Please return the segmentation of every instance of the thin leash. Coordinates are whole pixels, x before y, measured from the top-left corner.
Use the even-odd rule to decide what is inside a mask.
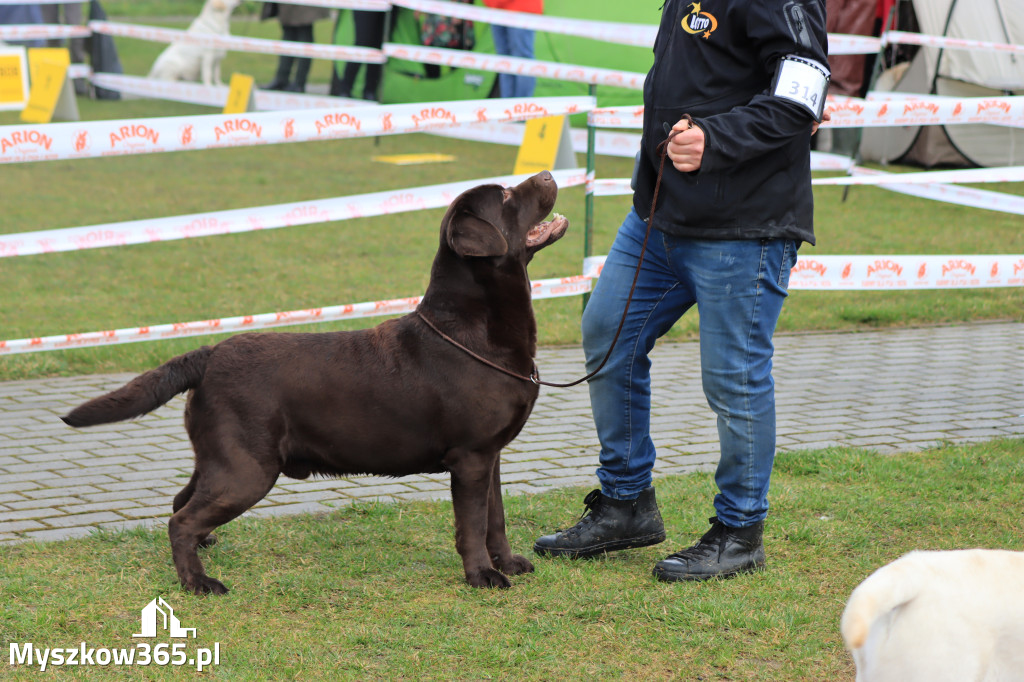
[[[443,332],[436,326],[417,308],[416,313],[427,325],[446,341],[460,349],[478,361],[511,377],[539,385],[558,388],[572,387],[590,379],[603,369],[610,357],[621,334],[635,290],[649,241],[667,153],[667,146],[672,139],[682,131],[675,131],[670,133],[666,139],[659,144],[657,149],[660,156],[660,163],[652,199],[652,204],[645,235],[631,287],[621,319],[609,348],[599,366],[587,375],[569,383],[554,383],[541,380],[536,362],[530,375],[528,376],[512,371],[499,365],[476,353]],[[693,121],[689,114],[684,114],[683,119],[687,121],[688,129],[693,128]]]

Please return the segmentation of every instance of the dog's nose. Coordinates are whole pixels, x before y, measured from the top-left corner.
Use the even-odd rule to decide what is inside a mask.
[[[554,181],[553,177],[549,171],[545,170],[537,174],[536,178],[542,182],[552,182]]]

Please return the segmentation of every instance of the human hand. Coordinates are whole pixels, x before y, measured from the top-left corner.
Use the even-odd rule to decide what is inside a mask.
[[[831,114],[829,110],[824,110],[821,123],[827,122],[831,120]],[[812,137],[818,130],[820,123],[816,121],[812,123]]]
[[[703,130],[698,126],[694,126],[688,118],[683,118],[673,126],[670,134],[676,134],[670,140],[666,148],[666,153],[676,169],[682,172],[690,172],[698,170],[701,166],[702,158],[705,146],[705,138]]]

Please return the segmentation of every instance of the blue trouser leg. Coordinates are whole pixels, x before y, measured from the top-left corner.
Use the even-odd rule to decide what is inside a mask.
[[[525,58],[533,58],[535,34],[533,30],[495,25],[491,25],[491,32],[495,45],[495,49],[498,54]],[[499,74],[500,97],[528,97],[533,94],[536,81],[536,77],[511,74]]]
[[[650,352],[655,342],[696,302],[700,314],[701,366],[705,395],[718,420],[722,456],[715,478],[720,491],[714,500],[717,513],[725,525],[745,526],[764,518],[767,512],[767,492],[775,448],[774,388],[771,376],[772,336],[786,292],[790,270],[796,259],[796,244],[789,240],[700,240],[676,238],[654,230],[651,235],[643,267],[625,326],[605,369],[590,381],[592,410],[602,446],[598,474],[605,495],[628,500],[649,485],[656,452],[650,437]],[[584,347],[589,372],[601,362],[618,325],[631,284],[646,225],[632,210],[619,232],[583,318]]]

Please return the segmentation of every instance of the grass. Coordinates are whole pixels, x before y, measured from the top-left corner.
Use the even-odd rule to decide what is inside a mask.
[[[451,504],[440,502],[352,506],[325,515],[231,522],[220,531],[220,544],[203,552],[208,571],[233,589],[226,597],[197,597],[178,590],[164,532],[137,530],[57,543],[0,547],[0,640],[54,647],[131,647],[142,606],[162,594],[186,627],[198,627],[197,647],[221,643],[222,663],[207,676],[225,679],[555,679],[852,680],[854,669],[838,635],[838,619],[849,592],[874,569],[912,549],[997,548],[1021,550],[1019,513],[1008,513],[1007,501],[1024,499],[1024,440],[1005,440],[891,457],[863,450],[837,449],[781,453],[776,464],[766,536],[769,570],[762,574],[700,584],[660,584],[649,575],[653,563],[704,532],[714,486],[709,473],[659,479],[658,495],[670,538],[664,545],[579,562],[533,558],[537,573],[516,578],[510,591],[476,590],[465,585],[453,545]],[[536,536],[565,525],[580,509],[583,490],[562,490],[547,494],[507,498],[507,515],[513,547],[527,552]],[[84,679],[135,678],[176,680],[182,670],[152,667],[131,670],[62,669]],[[28,668],[10,668],[5,678],[30,679]]]
[[[424,290],[442,210],[427,211],[245,234],[71,253],[0,259],[0,339],[103,330],[417,295]],[[515,163],[515,148],[416,135],[377,138],[6,166],[3,171],[4,214],[0,232],[9,233],[316,199],[508,174]],[[818,247],[803,246],[803,254],[1024,253],[1020,217],[908,197],[875,188],[853,188],[844,202],[842,188],[818,188],[815,193]],[[1020,288],[947,291],[885,292],[793,292],[783,312],[779,331],[842,330],[1024,318]],[[187,339],[0,358],[0,380],[145,369],[214,338]],[[578,274],[583,249],[584,195],[581,187],[563,190],[557,208],[573,223],[567,238],[538,256],[530,268],[533,278]],[[84,120],[214,113],[210,108],[151,100],[79,101]],[[537,302],[541,344],[579,343],[579,297]],[[605,254],[631,199],[613,197],[597,199],[594,252]],[[118,38],[122,61],[128,74],[145,74],[162,45]],[[273,56],[229,53],[223,72],[251,72],[259,82],[270,78],[277,60]],[[454,163],[397,167],[373,161],[374,156],[412,152],[446,152],[456,156]],[[627,177],[632,167],[628,159],[598,157],[598,177]],[[242,22],[233,31],[239,35],[278,37],[274,22]],[[697,313],[690,313],[668,334],[670,339],[693,338],[697,329]],[[313,82],[327,83],[330,65],[314,61]],[[324,330],[375,324],[374,319],[306,328]],[[984,186],[993,190],[1022,194],[1020,183]],[[0,112],[0,125],[17,122],[16,114]],[[150,21],[180,27],[183,21]]]

